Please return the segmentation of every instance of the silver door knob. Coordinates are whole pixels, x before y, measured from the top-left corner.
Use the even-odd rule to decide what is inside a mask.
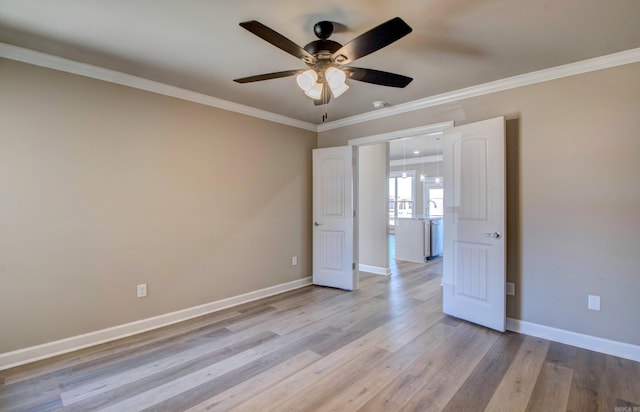
[[[314,226],[320,226],[323,224],[316,222],[314,222]]]
[[[498,239],[502,238],[502,234],[501,233],[497,231],[498,232],[490,233],[484,233],[485,236],[488,237],[496,239]]]

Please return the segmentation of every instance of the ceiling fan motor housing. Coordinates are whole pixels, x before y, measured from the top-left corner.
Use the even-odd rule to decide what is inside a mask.
[[[331,40],[322,39],[309,42],[304,48],[307,52],[319,59],[325,59],[330,58],[332,54],[339,50],[343,46],[339,43]],[[325,57],[326,54],[329,57]]]

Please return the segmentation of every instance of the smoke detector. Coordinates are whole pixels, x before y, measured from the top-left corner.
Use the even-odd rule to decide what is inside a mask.
[[[373,103],[373,107],[376,109],[381,109],[390,106],[390,104],[384,101],[378,100],[380,101],[374,101]]]

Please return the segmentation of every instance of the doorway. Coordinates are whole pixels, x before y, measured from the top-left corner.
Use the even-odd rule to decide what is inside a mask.
[[[444,178],[448,181],[443,194],[445,213],[444,253],[448,256],[443,261],[443,312],[448,314],[501,331],[505,328],[505,235],[506,231],[505,210],[505,121],[503,116],[452,128],[452,123],[424,127],[349,141],[349,146],[314,150],[314,219],[317,211],[340,211],[339,216],[345,221],[350,221],[352,230],[339,236],[323,228],[334,240],[326,242],[317,242],[315,234],[324,223],[314,220],[314,282],[316,277],[315,262],[330,263],[337,261],[334,255],[346,257],[338,269],[338,264],[324,265],[341,274],[340,279],[354,278],[350,288],[332,284],[325,285],[353,290],[358,288],[358,267],[363,265],[358,256],[360,221],[362,215],[361,204],[358,178],[351,180],[352,172],[357,177],[360,171],[358,151],[378,143],[389,142],[414,136],[443,134]],[[388,188],[384,188],[379,199],[372,203],[382,205],[384,218],[376,221],[386,228],[385,243],[387,247],[379,252],[383,256],[388,257]],[[396,258],[399,250],[398,230],[400,218],[396,215]],[[340,253],[325,253],[326,259],[316,259],[316,251],[326,250]],[[327,198],[341,201],[326,207],[320,207]],[[325,156],[325,162],[316,162],[316,153]],[[403,155],[403,172],[406,172],[406,159]],[[316,196],[316,192],[332,196]],[[431,209],[423,206],[423,214]],[[331,157],[334,151],[341,156]],[[434,199],[432,208],[438,208]],[[350,180],[355,186],[346,185]],[[382,181],[387,187],[388,179]],[[421,204],[414,200],[413,206]],[[352,252],[346,256],[344,250]],[[346,260],[350,255],[353,260]],[[327,245],[333,248],[322,248]]]
[[[384,186],[378,187],[373,195],[368,187],[355,189],[360,196],[359,207],[357,208],[358,226],[356,232],[359,236],[358,243],[360,250],[357,267],[362,271],[383,275],[390,275],[393,263],[389,257],[395,252],[391,250],[395,242],[388,236],[394,234],[397,220],[424,217],[425,213],[424,200],[424,184],[434,182],[437,169],[434,162],[443,158],[433,150],[427,154],[420,138],[433,139],[453,126],[453,121],[446,122],[351,140],[348,145],[356,147],[359,154],[357,175],[361,177],[369,172],[370,162],[364,159],[370,147],[373,152],[375,146],[385,148],[386,153],[380,162],[384,162],[384,170],[376,172]],[[374,217],[368,210],[372,204],[383,204],[384,208],[381,213],[376,213]],[[361,197],[363,190],[367,191],[367,196]],[[399,145],[400,151],[393,145]],[[377,228],[373,234],[371,228]],[[421,180],[422,175],[428,178]],[[414,154],[418,149],[420,154]],[[364,229],[368,233],[361,233]],[[371,261],[366,257],[371,256]]]

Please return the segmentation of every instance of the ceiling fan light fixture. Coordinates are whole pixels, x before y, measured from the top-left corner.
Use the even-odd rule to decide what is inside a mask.
[[[306,64],[308,68],[301,70],[288,70],[234,79],[236,83],[248,83],[285,77],[294,76],[299,87],[309,97],[315,100],[315,106],[324,106],[323,123],[327,118],[327,106],[332,95],[336,99],[350,88],[345,81],[348,76],[351,80],[385,86],[402,88],[408,85],[413,79],[409,77],[373,69],[347,67],[343,66],[388,46],[411,32],[411,27],[399,17],[395,17],[361,34],[344,45],[330,39],[335,24],[329,21],[321,21],[314,25],[314,32],[318,38],[302,47],[274,30],[255,20],[240,22],[240,26],[269,43]]]
[[[343,71],[339,69],[334,67],[329,67],[325,72],[325,78],[332,92],[334,98],[338,97],[348,90],[349,86],[346,83],[346,75]]]
[[[309,97],[314,100],[319,100],[322,96],[322,84],[316,82],[316,83],[312,85],[312,87],[305,91],[305,95]]]
[[[341,70],[337,68],[333,67],[329,67],[325,72],[325,77],[330,87],[337,88],[344,84],[346,80],[346,74]]]
[[[315,85],[318,78],[317,74],[314,70],[310,69],[301,73],[296,76],[296,81],[298,85],[303,91],[307,92],[312,89]]]
[[[340,96],[349,89],[349,86],[343,83],[343,84],[337,87],[330,86],[331,91],[334,98],[338,98]]]

